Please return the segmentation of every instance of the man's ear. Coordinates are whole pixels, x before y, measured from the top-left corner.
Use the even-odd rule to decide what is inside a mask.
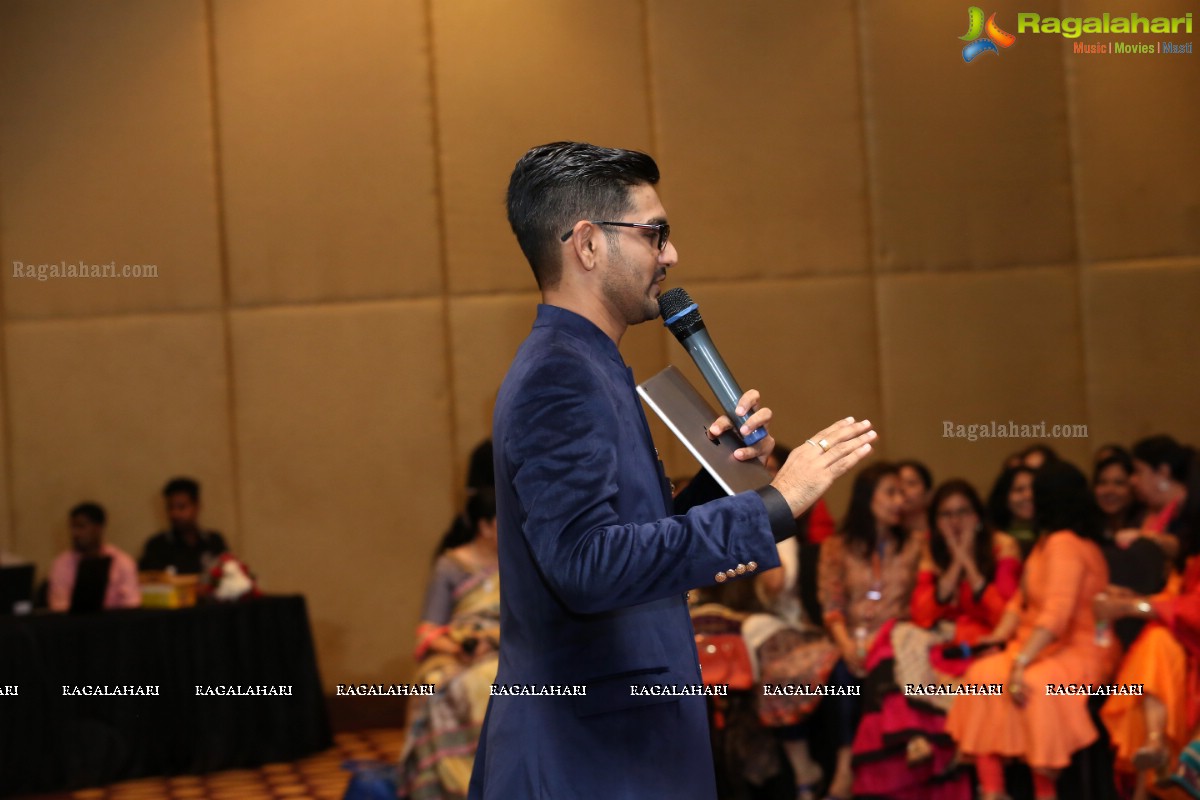
[[[576,258],[585,271],[591,271],[597,265],[600,248],[604,245],[600,242],[599,229],[587,221],[582,221],[577,224],[574,234],[569,241]]]

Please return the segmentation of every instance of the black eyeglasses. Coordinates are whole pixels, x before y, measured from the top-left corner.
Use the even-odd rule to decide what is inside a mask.
[[[664,250],[670,234],[670,226],[667,222],[654,224],[646,223],[605,221],[593,220],[586,220],[591,224],[605,226],[611,226],[626,227],[653,230],[657,232],[657,248],[660,252]],[[574,228],[561,235],[561,241],[565,242],[572,236]]]

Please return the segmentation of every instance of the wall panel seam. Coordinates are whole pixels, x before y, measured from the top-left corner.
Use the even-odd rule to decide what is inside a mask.
[[[440,270],[442,334],[447,401],[446,410],[450,442],[455,445],[455,453],[460,452],[457,406],[456,359],[451,312],[451,299],[446,211],[445,180],[443,168],[435,44],[434,0],[425,0],[424,4],[430,124],[430,150],[432,158],[436,220],[435,226],[439,251],[438,259]],[[465,498],[456,493],[455,503],[465,502]]]
[[[7,343],[8,327],[8,317],[5,307],[5,282],[0,280],[0,362],[0,403],[3,407],[3,417],[0,432],[3,436],[3,448],[0,452],[0,469],[3,469],[4,479],[1,489],[5,494],[7,517],[7,529],[0,541],[0,550],[9,550],[15,552],[17,516],[15,501],[16,497],[13,470],[13,406],[9,392]],[[0,253],[4,253],[2,240],[0,242]],[[4,229],[0,220],[0,232]]]
[[[1070,172],[1069,196],[1072,208],[1073,232],[1076,256],[1073,273],[1077,306],[1077,324],[1082,388],[1082,415],[1087,424],[1094,426],[1095,422],[1092,415],[1092,398],[1094,388],[1091,383],[1090,348],[1087,313],[1088,307],[1086,292],[1084,269],[1088,262],[1088,255],[1085,251],[1085,222],[1080,202],[1082,196],[1080,166],[1080,132],[1076,91],[1076,60],[1065,47],[1060,55],[1063,65],[1063,93],[1065,120],[1067,131],[1067,161]]]
[[[218,83],[215,0],[203,0],[205,21],[207,67],[209,87],[210,124],[219,268],[221,284],[221,302],[220,313],[224,351],[229,455],[229,478],[234,518],[234,550],[244,552],[248,533],[245,529],[242,502],[240,467],[241,463],[237,419],[236,375],[231,312],[232,304],[231,272],[226,217],[220,138],[221,131],[218,97]]]
[[[879,285],[882,259],[877,250],[876,233],[879,228],[877,221],[878,207],[874,183],[874,171],[872,167],[872,141],[873,130],[868,75],[867,17],[862,0],[857,0],[850,7],[856,35],[856,61],[861,129],[861,154],[863,174],[862,183],[866,208],[864,224],[867,256],[867,274],[870,278],[870,288],[875,348],[874,360],[878,395],[878,406],[882,419],[876,421],[875,429],[886,431],[890,411],[884,360],[885,356],[883,337],[882,312]]]

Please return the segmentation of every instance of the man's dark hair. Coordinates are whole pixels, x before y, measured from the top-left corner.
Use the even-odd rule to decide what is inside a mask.
[[[196,480],[185,477],[178,477],[170,480],[165,486],[162,492],[164,498],[170,498],[172,495],[180,493],[187,494],[194,504],[199,502],[200,486]]]
[[[660,170],[651,156],[637,151],[607,148],[576,142],[555,142],[530,149],[517,163],[511,176],[507,194],[507,211],[510,224],[541,288],[555,288],[561,279],[561,237],[577,222],[584,219],[615,220],[632,209],[628,189],[639,184],[657,184]]]
[[[69,514],[69,520],[77,516],[82,516],[86,518],[95,525],[104,525],[106,522],[106,513],[104,509],[100,504],[93,502],[83,502],[72,508]]]

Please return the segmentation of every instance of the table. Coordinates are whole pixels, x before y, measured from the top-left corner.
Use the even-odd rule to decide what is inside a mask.
[[[296,759],[331,746],[332,738],[303,596],[276,596],[229,604],[214,604],[176,610],[112,610],[89,615],[46,614],[0,618],[0,795],[68,790],[150,775],[197,774]],[[207,692],[280,686],[290,687],[290,696],[208,696]],[[157,687],[158,695],[76,696],[77,687],[104,687],[106,691],[146,691],[145,686]]]

